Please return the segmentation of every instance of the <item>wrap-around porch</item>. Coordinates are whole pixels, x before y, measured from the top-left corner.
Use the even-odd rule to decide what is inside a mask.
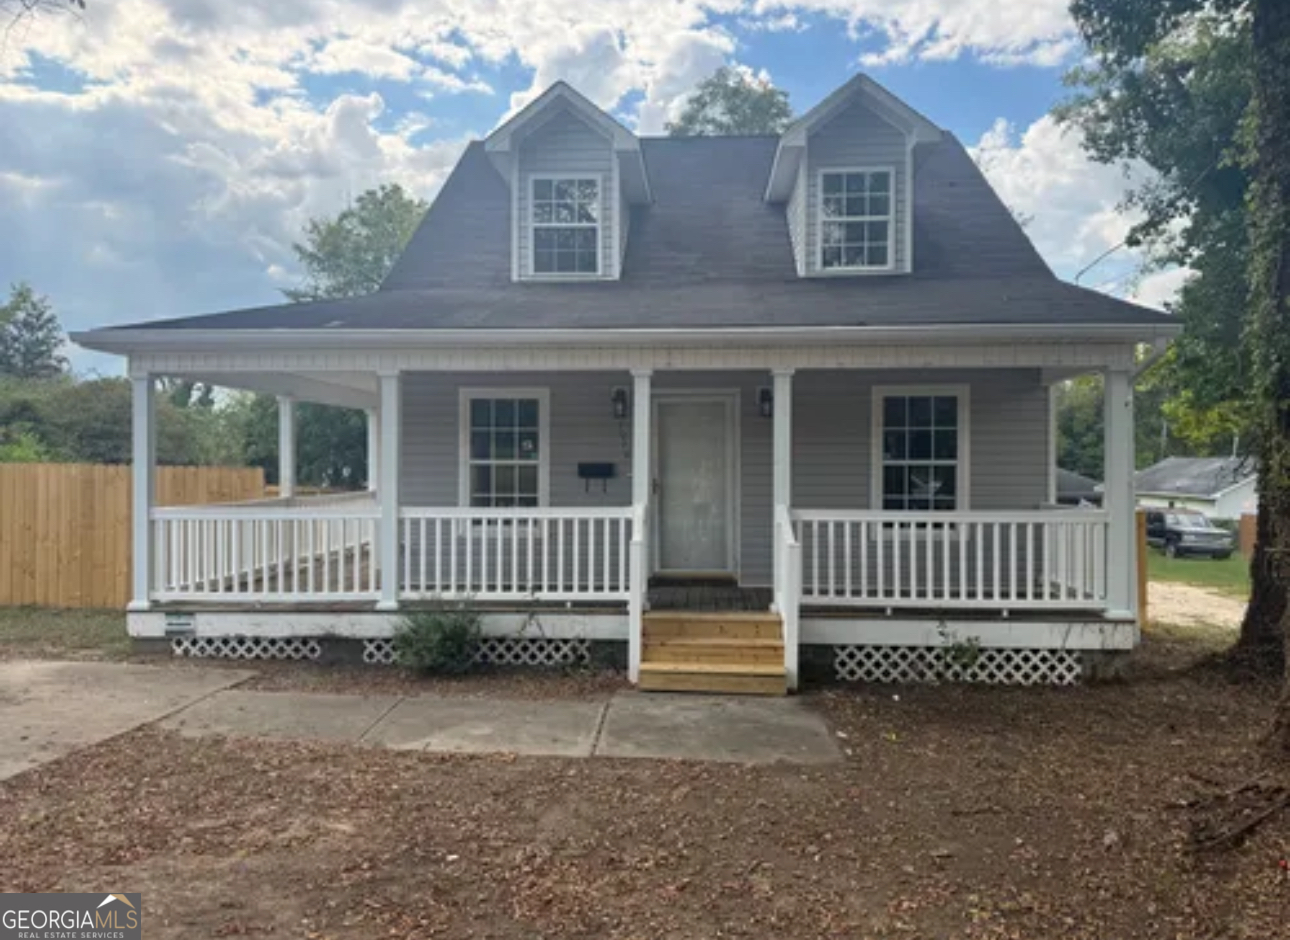
[[[864,395],[873,412],[864,451],[820,415],[847,412],[848,372],[778,369],[752,374],[644,369],[601,376],[553,403],[537,374],[492,376],[499,387],[470,397],[488,377],[436,375],[435,396],[423,373],[390,371],[331,387],[314,375],[300,382],[301,394],[280,396],[280,499],[245,504],[159,508],[152,505],[150,472],[136,473],[134,612],[176,608],[297,610],[331,604],[387,613],[434,601],[466,601],[493,609],[619,610],[624,617],[631,675],[639,674],[644,616],[683,597],[710,607],[765,605],[782,622],[784,667],[793,684],[803,617],[832,616],[831,637],[881,618],[1016,617],[1127,621],[1134,617],[1130,379],[1127,369],[1106,372],[1106,501],[1102,509],[1058,509],[1050,498],[1008,500],[1006,481],[987,488],[993,450],[1013,446],[987,430],[992,406],[972,397],[977,373],[921,370],[918,386],[870,375]],[[372,484],[362,492],[303,498],[294,494],[295,401],[307,399],[366,407]],[[155,435],[152,374],[135,376],[135,466],[152,467]],[[460,465],[417,464],[418,449],[431,433],[460,441]],[[599,421],[621,437],[621,464],[559,426],[592,428]],[[1026,478],[1049,477],[1052,423],[1036,430],[1049,439],[1024,445]],[[414,420],[424,400],[452,397],[433,433]],[[976,463],[974,489],[1011,508],[973,508],[968,483],[969,458]],[[257,388],[256,376],[229,374],[222,383]],[[504,421],[477,400],[508,408]],[[587,412],[564,422],[572,401]],[[452,496],[459,498],[423,502],[418,495]],[[707,464],[726,447],[716,471]],[[532,418],[519,414],[532,401]]]

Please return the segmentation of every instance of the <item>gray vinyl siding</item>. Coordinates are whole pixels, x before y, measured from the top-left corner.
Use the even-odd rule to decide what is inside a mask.
[[[905,135],[857,101],[835,117],[809,137],[807,144],[805,255],[807,273],[818,273],[819,170],[834,168],[891,168],[894,172],[893,193],[894,253],[895,271],[908,271],[905,229],[909,222],[907,218],[907,147]]]
[[[800,166],[795,183],[786,208],[786,215],[790,241],[798,274],[803,274],[806,270],[804,253],[806,249],[806,166],[804,161]]]
[[[554,117],[522,142],[519,154],[519,191],[516,196],[519,273],[521,278],[532,277],[532,260],[529,241],[529,201],[532,177],[544,175],[586,174],[598,179],[601,198],[600,242],[601,248],[601,277],[611,277],[617,266],[614,262],[618,226],[616,218],[620,196],[613,187],[613,154],[611,141],[581,119],[566,111]]]
[[[618,261],[618,272],[622,271],[627,249],[630,223],[630,206],[620,186],[615,195],[617,212],[616,216],[618,221],[616,230]]]
[[[1047,394],[1034,370],[923,372],[801,371],[794,378],[793,500],[794,508],[869,509],[872,451],[871,411],[874,385],[967,384],[970,388],[970,509],[1036,509],[1045,501],[1047,485]],[[553,507],[598,507],[631,505],[630,422],[613,419],[609,397],[614,386],[632,386],[627,373],[409,373],[403,379],[401,502],[414,506],[459,506],[459,389],[464,388],[546,388],[549,393],[549,505]],[[771,584],[772,420],[761,417],[757,403],[757,388],[771,384],[769,375],[758,372],[704,373],[655,373],[655,389],[731,389],[739,391],[739,468],[738,569],[743,585]],[[576,476],[578,462],[613,462],[617,475],[603,489],[598,481],[588,486]]]
[[[874,386],[966,385],[969,389],[969,501],[971,510],[1019,510],[1039,508],[1047,499],[1048,421],[1047,391],[1034,370],[976,370],[924,372],[838,371],[799,371],[794,378],[794,430],[793,503],[795,508],[862,510],[870,507],[873,449],[872,406]]]

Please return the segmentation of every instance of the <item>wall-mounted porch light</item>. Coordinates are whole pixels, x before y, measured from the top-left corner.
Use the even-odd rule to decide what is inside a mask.
[[[613,415],[615,419],[622,420],[626,418],[628,414],[628,392],[626,387],[619,386],[612,389],[611,394],[611,400],[613,411]]]
[[[773,417],[774,405],[773,391],[771,387],[767,386],[763,386],[758,389],[757,397],[759,410],[762,417],[767,418]]]

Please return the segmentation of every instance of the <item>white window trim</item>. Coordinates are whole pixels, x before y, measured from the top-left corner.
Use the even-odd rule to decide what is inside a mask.
[[[897,270],[895,252],[895,233],[898,215],[896,191],[897,173],[894,165],[872,165],[868,166],[830,166],[817,168],[815,198],[815,268],[817,273],[824,276],[848,276],[891,273]],[[826,268],[823,263],[824,244],[823,239],[823,230],[826,220],[823,212],[824,190],[823,179],[826,174],[849,173],[883,173],[889,174],[889,214],[886,219],[888,226],[887,253],[888,264],[884,266],[835,267]],[[877,216],[868,221],[882,221]]]
[[[549,506],[550,465],[549,456],[550,396],[548,388],[532,387],[492,387],[488,388],[459,388],[459,452],[458,456],[459,504],[460,508],[470,508],[470,403],[477,399],[516,398],[533,398],[539,401],[538,429],[539,437],[538,460],[538,508]]]
[[[524,222],[527,229],[528,245],[528,278],[546,281],[579,281],[605,278],[604,252],[605,222],[604,218],[605,192],[605,182],[603,174],[595,172],[566,172],[562,173],[532,172],[525,179],[526,218]],[[596,209],[596,272],[558,272],[540,273],[536,271],[536,258],[535,229],[545,227],[591,227],[584,224],[574,224],[565,226],[551,225],[538,225],[534,223],[534,183],[543,180],[556,181],[579,180],[593,180],[597,186]]]
[[[882,448],[884,399],[889,396],[956,396],[958,403],[958,452],[956,476],[956,506],[954,511],[945,515],[952,518],[954,513],[970,511],[971,457],[970,449],[971,437],[970,417],[971,413],[970,386],[966,384],[940,384],[936,385],[893,385],[873,386],[871,390],[871,445],[870,506],[872,511],[883,511],[883,453]]]

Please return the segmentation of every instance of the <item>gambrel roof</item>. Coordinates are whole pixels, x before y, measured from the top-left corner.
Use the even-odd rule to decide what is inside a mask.
[[[763,199],[780,137],[640,138],[653,202],[633,207],[620,280],[589,283],[518,283],[512,280],[510,191],[480,142],[470,144],[379,292],[361,298],[256,308],[98,331],[97,337],[133,328],[150,330],[661,329],[765,327],[906,327],[989,324],[1039,328],[1124,326],[1143,341],[1174,333],[1178,327],[1174,317],[1064,282],[1053,274],[957,139],[945,133],[939,141],[915,144],[913,210],[914,268],[909,275],[856,278],[802,278],[796,274],[784,206]]]

